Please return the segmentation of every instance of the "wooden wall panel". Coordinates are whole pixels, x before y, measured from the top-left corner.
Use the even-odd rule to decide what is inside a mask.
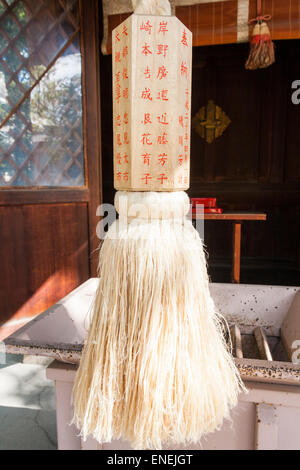
[[[287,106],[287,124],[286,147],[286,156],[284,176],[286,182],[297,184],[300,185],[300,134],[299,130],[300,114],[300,104],[298,105],[293,104],[292,99],[292,93],[296,90],[292,90],[291,85],[296,80],[300,80],[300,65],[298,57],[291,53],[290,62],[290,66],[288,72],[288,80],[289,90]]]
[[[300,4],[299,0],[262,0],[262,10],[263,14],[272,14],[272,19],[269,24],[272,35],[276,40],[285,39],[299,39],[300,35]],[[256,17],[256,8],[257,0],[249,0],[249,18],[253,18]]]
[[[238,9],[236,0],[227,1],[222,2],[210,3],[204,3],[191,6],[180,6],[176,7],[176,15],[193,33],[193,41],[194,45],[210,45],[236,43],[237,39],[237,19]]]
[[[83,282],[89,278],[88,215],[86,204],[69,204],[57,205],[38,205],[0,207],[0,230],[1,252],[0,287],[0,322],[4,323],[9,320],[23,319],[41,313]]]
[[[101,18],[100,14],[101,6],[97,0],[89,0],[88,2],[80,0],[80,7],[83,34],[81,36],[81,47],[83,62],[83,81],[84,141],[86,168],[87,183],[89,190],[89,214],[88,221],[89,227],[90,263],[92,276],[97,276],[98,264],[98,251],[99,241],[96,235],[96,226],[98,222],[96,215],[97,209],[102,201],[102,182],[101,178],[102,170],[101,165],[102,161],[101,134],[101,110],[100,87],[100,33]]]
[[[239,181],[256,182],[258,178],[259,153],[260,149],[260,119],[263,103],[262,97],[257,94],[257,90],[262,88],[269,78],[269,73],[251,74],[243,68],[243,57],[241,50],[247,55],[246,47],[227,46],[221,54],[215,53],[209,48],[194,48],[193,94],[193,115],[195,115],[202,106],[207,104],[209,100],[213,100],[227,115],[231,121],[230,125],[221,138],[216,140],[213,144],[207,144],[193,129],[192,138],[192,165],[197,165],[202,159],[202,172],[193,167],[192,176],[194,181],[218,182],[225,181]],[[242,106],[245,112],[241,113]]]

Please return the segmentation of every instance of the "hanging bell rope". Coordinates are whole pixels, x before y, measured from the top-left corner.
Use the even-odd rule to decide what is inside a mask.
[[[120,218],[110,227],[101,249],[99,263],[99,285],[95,300],[94,311],[73,390],[74,420],[84,440],[91,435],[101,444],[120,438],[127,440],[135,449],[161,449],[163,445],[185,445],[198,442],[202,436],[219,428],[237,402],[238,393],[244,388],[224,337],[222,316],[217,312],[210,294],[205,255],[201,239],[187,216],[189,209],[189,198],[185,191],[189,186],[191,106],[192,34],[175,16],[164,16],[171,13],[166,0],[152,1],[141,0],[136,7],[135,13],[113,31],[114,148],[115,186],[117,192],[114,203]]]
[[[253,70],[267,68],[275,62],[275,49],[274,44],[271,38],[271,34],[267,22],[272,19],[272,15],[262,15],[262,0],[257,0],[257,16],[249,21],[248,24],[251,25],[255,23],[252,33],[252,37],[250,41],[250,51],[248,59],[244,67],[249,70]]]

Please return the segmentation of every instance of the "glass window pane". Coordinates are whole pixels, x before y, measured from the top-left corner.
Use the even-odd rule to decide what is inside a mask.
[[[82,116],[82,77],[79,33],[78,0],[27,0],[14,2],[14,8],[9,10],[8,1],[0,0],[0,186],[26,187],[35,186],[81,186],[85,185]]]

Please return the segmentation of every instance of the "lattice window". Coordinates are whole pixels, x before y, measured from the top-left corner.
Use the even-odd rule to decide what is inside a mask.
[[[84,186],[84,164],[82,118],[81,60],[80,47],[80,24],[78,6],[78,0],[0,0],[0,186],[26,187],[39,186]]]

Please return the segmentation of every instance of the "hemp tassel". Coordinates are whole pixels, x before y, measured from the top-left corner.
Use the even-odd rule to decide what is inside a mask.
[[[250,51],[248,59],[245,66],[247,70],[252,70],[266,68],[273,64],[275,61],[275,49],[267,23],[263,22],[264,23],[257,23],[254,27],[250,44]]]
[[[271,15],[262,15],[262,4],[261,0],[257,0],[257,16],[249,21],[249,25],[256,23],[254,27],[252,32],[252,36],[250,42],[250,51],[248,59],[244,67],[249,70],[253,70],[267,68],[275,62],[275,47],[273,42],[271,38],[271,34],[267,22],[271,20]]]

